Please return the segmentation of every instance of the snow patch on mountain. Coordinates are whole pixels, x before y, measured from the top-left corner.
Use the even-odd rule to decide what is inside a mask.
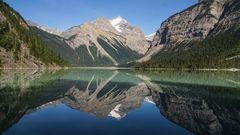
[[[122,24],[126,24],[127,22],[125,19],[120,16],[117,17],[117,18],[110,20],[110,22],[115,29],[119,32],[122,32],[121,27]]]
[[[114,19],[108,21],[112,24],[111,25],[115,28],[115,30],[119,32],[119,34],[123,36],[124,37],[126,37],[127,41],[125,44],[132,50],[138,52],[140,54],[145,54],[149,47],[149,44],[145,38],[144,33],[140,30],[142,29],[136,28],[138,27],[133,26],[126,21],[123,17],[119,16]]]
[[[154,33],[150,34],[144,37],[147,39],[145,40],[152,41],[154,37],[156,34],[157,33]]]

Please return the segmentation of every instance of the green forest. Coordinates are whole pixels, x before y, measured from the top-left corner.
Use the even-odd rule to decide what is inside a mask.
[[[134,68],[172,68],[181,69],[186,68],[190,69],[209,68],[240,68],[240,55],[239,57],[240,51],[240,30],[238,27],[237,29],[233,29],[210,36],[205,39],[201,40],[184,42],[178,44],[172,45],[167,46],[160,51],[157,55],[153,56],[151,60],[146,62],[140,63],[134,63]]]
[[[30,54],[38,58],[47,65],[54,63],[58,65],[62,66],[66,65],[66,63],[61,57],[61,56],[56,54],[45,45],[38,37],[34,35],[26,24],[27,24],[22,17],[9,6],[1,0],[0,1],[0,9],[1,13],[5,16],[6,20],[0,23],[0,47],[2,47],[6,49],[6,51],[13,52],[15,61],[17,61],[20,59],[21,49],[21,44],[27,44],[27,46],[30,50]]]

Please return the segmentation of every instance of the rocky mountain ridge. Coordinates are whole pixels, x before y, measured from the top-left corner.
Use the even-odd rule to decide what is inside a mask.
[[[240,7],[239,9],[240,1],[238,0],[200,0],[200,2],[186,9],[185,10],[170,17],[162,23],[160,28],[157,31],[151,43],[151,47],[144,57],[137,61],[141,63],[140,67],[152,66],[156,67],[171,68],[239,68],[239,54],[238,37],[240,25]]]
[[[149,45],[144,38],[144,34],[141,29],[138,28],[133,26],[130,24],[123,18],[119,16],[119,17],[116,18],[112,20],[110,20],[110,22],[115,28],[122,36],[126,37],[127,41],[126,43],[128,46],[130,48],[135,51],[136,51],[140,54],[145,54],[149,46]]]
[[[58,35],[56,36],[61,36],[62,32],[59,30],[55,28],[53,29],[49,28],[45,26],[42,26],[32,21],[28,20],[26,21],[29,26],[36,27],[51,34]]]
[[[71,37],[73,38],[74,34],[76,39],[71,41],[73,46],[74,44],[77,48],[80,44],[89,44],[88,41],[100,36],[101,35],[107,35],[112,36],[111,34],[115,35],[121,42],[125,43],[127,47],[128,47],[134,51],[136,51],[140,54],[144,54],[146,51],[148,47],[148,45],[145,39],[144,40],[144,35],[142,31],[138,28],[131,26],[126,20],[121,17],[118,17],[112,20],[108,20],[108,19],[104,17],[101,17],[96,20],[88,23],[85,23],[79,26],[73,27],[64,32],[63,32],[62,36],[68,39]],[[81,40],[77,38],[83,37],[83,39]],[[99,43],[95,42],[93,43],[97,44]]]
[[[133,26],[129,24],[126,20],[121,17],[118,17],[112,20],[108,20],[106,17],[101,17],[96,20],[89,22],[83,24],[78,26],[75,26],[63,32],[58,36],[56,35],[54,38],[54,34],[48,35],[52,33],[50,33],[41,27],[34,25],[31,26],[36,27],[32,30],[55,51],[63,56],[68,61],[73,57],[74,61],[71,60],[71,64],[75,66],[115,66],[120,64],[124,64],[135,60],[139,58],[146,52],[149,47],[149,44],[145,38],[143,33],[140,29]],[[64,45],[66,49],[66,45],[70,46],[73,49],[68,49],[67,53],[69,52],[73,52],[74,56],[69,57],[62,53],[61,48]],[[42,30],[37,30],[36,28],[40,29]]]
[[[212,31],[220,20],[222,16],[227,4],[229,0],[211,0],[213,1],[205,0],[200,0],[198,4],[194,5],[183,11],[174,15],[166,20],[162,23],[160,28],[157,32],[152,43],[154,43],[151,45],[155,46],[159,44],[173,44],[187,40],[191,40],[202,39],[206,38]]]
[[[46,62],[48,66],[56,66],[56,63],[66,63],[59,57],[63,57],[71,66],[115,66],[133,61],[143,56],[149,47],[149,44],[145,38],[143,32],[138,28],[133,26],[120,16],[111,20],[104,17],[101,17],[93,21],[85,23],[79,26],[75,26],[63,32],[43,26],[31,21],[25,21],[17,12],[13,11],[16,21],[11,23],[20,23],[16,27],[20,28],[21,33],[14,33],[13,31],[3,33],[7,35],[6,38],[12,37],[12,38],[20,36],[21,38],[28,34],[33,39],[23,39],[32,43],[21,42],[20,49],[12,47],[19,47],[19,45],[6,45],[11,41],[18,41],[11,39],[8,41],[3,40],[4,43],[0,42],[1,46],[6,48],[1,48],[0,61],[0,66],[11,68],[20,68],[29,67],[33,68],[44,67]],[[5,25],[10,25],[6,23],[9,19],[1,10],[0,15],[1,31],[5,31]],[[52,55],[54,60],[47,59],[48,55]],[[34,43],[43,44],[43,47],[37,45],[37,50]],[[43,54],[46,49],[48,54],[44,55]],[[11,51],[5,50],[10,46]],[[20,25],[25,28],[24,33]],[[34,51],[34,56],[31,55],[32,51]],[[38,58],[43,59],[45,60],[39,60]],[[13,35],[8,36],[9,33]]]

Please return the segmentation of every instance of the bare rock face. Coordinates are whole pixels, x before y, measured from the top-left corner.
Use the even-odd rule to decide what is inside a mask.
[[[225,34],[228,32],[236,32],[240,27],[240,0],[199,0],[199,2],[185,10],[172,16],[162,23],[160,28],[157,31],[151,43],[150,47],[148,51],[143,58],[137,61],[140,62],[144,62],[148,61],[154,63],[154,58],[158,59],[158,63],[161,63],[165,58],[164,54],[168,53],[172,56],[179,56],[184,61],[193,64],[187,60],[189,57],[183,58],[184,52],[182,51],[188,50],[185,52],[194,56],[205,53],[206,52],[202,51],[198,53],[193,49],[197,47],[197,43],[201,43],[204,39],[208,38],[208,41],[213,41],[211,37],[218,38],[217,34],[221,33]],[[237,60],[239,54],[233,52],[234,57],[229,58]],[[231,49],[229,46],[229,50],[226,49],[219,53],[220,56]],[[214,52],[218,47],[214,48],[215,44],[210,45]],[[204,48],[204,50],[209,49],[206,44],[200,48]],[[170,62],[176,58],[171,57],[168,62],[172,63]],[[192,46],[188,45],[190,41],[193,41],[189,44],[192,44]],[[231,46],[237,45],[234,42]],[[238,65],[233,63],[235,68]],[[223,45],[220,43],[215,43],[219,45]],[[178,46],[182,44],[184,46]],[[215,57],[214,55],[210,57]],[[196,42],[196,46],[194,45]],[[186,45],[187,47],[183,47]],[[226,59],[228,60],[228,56]],[[164,61],[162,65],[164,65]]]
[[[72,48],[76,48],[80,46],[81,45],[91,46],[93,43],[100,48],[99,49],[101,52],[102,50],[99,46],[100,46],[98,42],[97,41],[97,37],[103,35],[110,38],[119,38],[123,43],[125,39],[119,35],[114,34],[112,34],[117,32],[111,25],[108,20],[104,17],[100,17],[100,18],[92,22],[86,23],[79,26],[77,26],[73,27],[62,33],[62,36],[70,41],[69,42],[69,43]],[[110,42],[114,42],[112,39]],[[115,37],[112,37],[113,36]]]
[[[113,34],[117,32],[111,25],[109,21],[104,17],[102,17],[97,20],[92,22],[86,23],[82,25],[70,28],[70,29],[64,32],[63,32],[62,36],[68,40],[69,41],[68,43],[74,50],[82,45],[83,45],[87,47],[89,53],[92,57],[92,59],[96,59],[93,56],[94,54],[91,53],[90,48],[91,46],[95,46],[97,48],[98,56],[104,56],[110,59],[115,65],[119,63],[102,47],[102,46],[98,41],[98,37],[105,35],[103,36],[109,40],[105,40],[110,44],[108,45],[117,44],[115,39],[118,39],[119,43],[120,42],[126,43],[126,39],[123,37],[119,35]],[[111,48],[114,48],[112,45]]]
[[[138,28],[133,26],[126,21],[126,20],[121,17],[118,17],[110,21],[112,25],[122,36],[126,37],[127,41],[126,43],[132,50],[136,51],[141,54],[145,54],[146,52],[149,47],[149,45],[147,41],[144,37],[144,33]]]
[[[104,57],[110,60],[115,65],[128,62],[134,60],[138,58],[146,52],[149,45],[144,36],[143,32],[139,29],[132,26],[128,24],[126,20],[120,17],[112,20],[108,20],[108,19],[104,17],[100,17],[100,18],[94,21],[82,24],[83,25],[73,27],[62,33],[62,37],[63,37],[67,40],[69,45],[75,50],[82,50],[78,48],[86,48],[87,52],[84,54],[88,54],[94,62],[99,61],[107,61],[105,60],[98,60]],[[94,53],[91,49],[96,48],[96,50]],[[128,58],[124,58],[121,56],[128,56]],[[85,57],[80,55],[79,57]]]
[[[218,22],[224,10],[224,5],[226,1],[220,0],[209,1],[205,0],[201,0],[200,3],[197,4],[187,9],[182,12],[175,15],[169,18],[165,21],[162,24],[160,29],[158,30],[153,42],[152,45],[163,44],[170,44],[183,41],[185,40],[194,39],[198,39],[205,38],[211,31]]]
[[[240,2],[237,0],[199,0],[199,3],[169,18],[163,22],[160,28],[157,32],[153,40],[151,45],[154,46],[161,44],[174,44],[178,42],[189,40],[203,39],[212,34],[227,30],[233,27],[239,27],[240,18],[240,14],[239,10]]]
[[[124,18],[120,17],[114,18],[116,19],[109,20],[105,17],[101,17],[96,20],[89,22],[83,24],[79,26],[75,26],[61,33],[49,28],[41,26],[33,22],[29,21],[28,22],[29,25],[37,28],[51,34],[52,35],[56,35],[61,37],[59,42],[52,39],[46,39],[46,34],[37,31],[36,34],[45,41],[49,44],[49,42],[59,43],[64,41],[67,45],[76,55],[73,66],[114,66],[127,63],[138,59],[146,53],[150,45],[148,41],[145,39],[144,34],[140,29],[129,24]]]
[[[222,15],[220,20],[219,21],[216,25],[213,31],[213,34],[223,31],[233,28],[239,28],[240,26],[240,1],[238,0],[228,0],[228,3],[225,4],[225,7]]]

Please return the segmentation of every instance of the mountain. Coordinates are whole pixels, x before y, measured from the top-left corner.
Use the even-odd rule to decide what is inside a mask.
[[[145,39],[144,38],[144,33],[139,28],[135,27],[130,24],[123,18],[119,16],[118,17],[112,20],[110,20],[110,22],[115,29],[123,36],[126,37],[127,41],[127,44],[129,48],[136,51],[140,54],[145,54],[149,46]]]
[[[72,66],[78,66],[79,62],[79,57],[77,53],[76,53],[72,47],[70,47],[66,40],[62,37],[61,36],[62,32],[59,31],[54,29],[48,28],[44,26],[42,26],[32,21],[27,21],[28,24],[33,33],[35,33],[48,47],[53,51],[57,53],[66,61]]]
[[[60,30],[56,29],[52,29],[45,26],[42,26],[32,21],[28,20],[25,22],[27,22],[29,26],[36,27],[44,31],[54,35],[60,36],[62,32]]]
[[[139,29],[132,26],[128,24],[126,20],[120,17],[109,21],[106,17],[101,17],[94,21],[82,24],[83,25],[73,27],[62,33],[61,37],[62,36],[66,41],[74,50],[78,54],[79,58],[79,66],[114,66],[132,61],[133,61],[139,58],[147,51],[148,45],[147,41],[145,40],[143,32]]]
[[[152,42],[153,39],[156,34],[157,33],[153,33],[151,34],[150,34],[146,36],[145,35],[146,40]]]
[[[149,44],[144,37],[143,32],[139,29],[130,25],[126,20],[121,17],[118,17],[112,20],[108,20],[106,17],[101,17],[91,22],[85,23],[79,26],[75,26],[63,32],[59,35],[54,32],[50,31],[51,29],[44,27],[30,21],[27,22],[31,27],[32,31],[41,39],[55,52],[59,54],[67,61],[73,66],[115,66],[120,64],[124,64],[135,60],[139,58],[144,55],[149,47]]]
[[[127,24],[127,21],[123,18],[119,16],[119,17],[116,18],[112,20],[110,20],[110,22],[115,29],[119,32],[122,33],[123,32],[123,28],[122,25]]]
[[[240,6],[240,1],[236,0],[200,0],[198,3],[181,12],[176,14],[172,16],[162,23],[161,27],[156,33],[151,44],[151,48],[143,58],[139,60],[135,67],[152,67],[175,68],[239,68],[240,66],[239,61],[240,63],[240,39],[238,38],[240,34],[239,23],[240,25],[240,11],[239,4]]]
[[[56,53],[57,53],[66,61],[72,66],[78,66],[79,62],[79,57],[77,53],[75,52],[73,48],[71,48],[64,38],[55,34],[48,33],[48,32],[39,28],[40,27],[32,26],[30,23],[30,28],[34,34],[35,33],[50,49]]]
[[[0,67],[3,68],[34,68],[50,66],[54,66],[54,67],[59,65],[61,66],[65,65],[65,61],[58,55],[46,47],[47,46],[33,34],[25,20],[13,9],[1,0],[0,1]]]

